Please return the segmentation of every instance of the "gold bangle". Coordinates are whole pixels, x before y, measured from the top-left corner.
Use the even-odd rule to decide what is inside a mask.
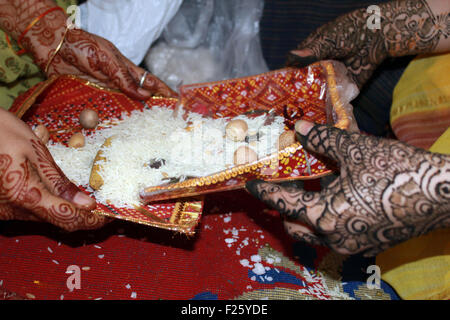
[[[61,48],[65,40],[67,32],[68,32],[69,28],[67,26],[64,32],[63,36],[60,42],[53,53],[52,54],[46,65],[45,70],[44,68],[44,73],[47,74],[49,68],[51,63]]]

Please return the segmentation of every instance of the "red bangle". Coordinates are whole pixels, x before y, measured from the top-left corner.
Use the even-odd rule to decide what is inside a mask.
[[[12,45],[9,37],[8,34],[5,33],[5,37],[7,42],[8,47],[13,51],[14,51],[14,48],[13,50]],[[16,52],[14,53],[19,56],[25,53],[26,53],[26,49],[22,48],[20,48],[22,49]]]
[[[49,9],[34,19],[32,21],[26,28],[19,37],[17,41],[17,43],[21,49],[15,54],[19,55],[23,54],[27,51],[23,47],[21,43],[23,39],[28,32],[37,22],[50,13],[54,11],[60,10],[64,12],[63,8],[57,6]],[[9,37],[7,36],[6,38],[8,42],[9,46],[10,44]]]

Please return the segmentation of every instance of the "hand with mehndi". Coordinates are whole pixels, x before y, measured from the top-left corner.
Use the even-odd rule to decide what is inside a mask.
[[[47,75],[71,74],[94,82],[105,87],[110,88],[120,89],[129,96],[136,99],[146,99],[153,95],[168,97],[177,97],[177,94],[173,91],[163,82],[153,75],[148,73],[143,83],[142,88],[138,86],[141,78],[145,72],[142,68],[138,67],[125,57],[119,51],[112,43],[107,40],[79,29],[74,29],[68,31],[60,51],[58,53],[50,65]]]
[[[257,180],[248,182],[247,189],[255,196],[277,210],[286,218],[285,225],[287,232],[295,238],[311,244],[327,246],[342,254],[351,254],[362,253],[366,256],[372,256],[398,243],[424,234],[435,229],[450,227],[450,156],[431,153],[408,145],[402,142],[347,132],[336,128],[300,121],[296,124],[297,138],[307,150],[324,155],[337,163],[340,168],[339,175],[320,192],[308,192],[293,186],[284,186]]]
[[[317,29],[294,50],[288,55],[288,66],[303,67],[316,61],[330,59],[342,61],[346,66],[355,83],[361,88],[371,76],[376,68],[388,57],[396,57],[426,53],[443,52],[450,49],[450,30],[448,19],[450,4],[449,0],[410,0],[406,1],[395,1],[379,4],[380,12],[380,29],[368,29],[368,22],[370,17],[375,12],[367,12],[367,8],[362,8],[341,16]]]
[[[96,208],[96,202],[77,188],[61,171],[54,161],[48,150],[44,145],[26,124],[7,111],[0,109],[0,135],[3,141],[0,145],[0,220],[22,220],[48,222],[68,231],[100,228],[107,222],[107,218],[89,212]]]
[[[68,74],[80,77],[102,86],[113,89],[119,89],[132,98],[145,100],[152,95],[158,95],[168,97],[177,97],[176,93],[155,76],[148,74],[140,88],[140,81],[145,72],[142,68],[138,67],[121,54],[113,44],[107,40],[79,29],[70,29],[66,30],[67,16],[61,9],[45,14],[48,10],[55,8],[55,2],[51,0],[0,0],[0,27],[12,37],[17,40],[27,28],[34,19],[45,13],[32,28],[27,31],[21,42],[23,46],[33,57],[35,62],[47,76]]]

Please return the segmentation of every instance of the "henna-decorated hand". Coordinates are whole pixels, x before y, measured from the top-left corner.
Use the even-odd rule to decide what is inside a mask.
[[[49,61],[51,62],[47,71],[47,76],[68,74],[77,76],[106,87],[114,89],[119,89],[132,98],[145,100],[152,95],[161,95],[167,97],[178,97],[176,93],[155,76],[148,74],[141,88],[139,86],[141,78],[145,71],[134,64],[121,54],[113,44],[105,39],[79,29],[69,29],[64,40],[63,37],[65,33],[68,16],[61,10],[56,10],[45,15],[27,31],[21,42],[22,46],[31,53],[37,65],[44,71]],[[55,8],[55,2],[51,0],[0,0],[0,28],[6,32],[17,41],[33,20],[50,9]],[[62,45],[54,58],[53,53],[63,40]]]
[[[61,49],[52,61],[48,71],[47,76],[55,74],[69,74],[76,75],[106,87],[120,89],[129,96],[136,99],[147,99],[152,94],[167,97],[177,97],[178,95],[163,82],[153,75],[148,73],[140,89],[139,82],[145,71],[123,56],[113,44],[107,40],[79,29],[68,30],[65,40]]]
[[[96,207],[96,202],[87,195],[83,193],[72,183],[67,178],[56,164],[48,150],[26,124],[7,111],[0,109],[0,136],[2,140],[0,147],[0,220],[27,220],[48,222],[69,231],[84,229],[94,229],[103,226],[106,222],[106,218],[89,212]]]
[[[287,64],[291,66],[303,67],[318,60],[331,59],[343,61],[353,79],[360,88],[371,76],[376,68],[388,57],[395,57],[422,53],[441,52],[449,49],[450,32],[449,15],[450,3],[446,0],[410,0],[406,1],[396,1],[379,4],[380,12],[380,28],[370,30],[367,25],[372,12],[368,13],[366,8],[356,10],[341,16],[317,29],[294,50],[289,54]]]
[[[255,196],[276,209],[286,218],[285,225],[288,233],[297,239],[313,244],[327,246],[342,254],[353,254],[361,252],[366,256],[372,256],[398,243],[413,237],[422,235],[434,229],[450,227],[450,156],[435,154],[408,145],[402,142],[347,132],[336,128],[299,121],[296,125],[297,137],[306,149],[323,155],[337,162],[340,167],[340,174],[320,192],[308,192],[295,187],[284,187],[280,185],[257,180],[248,182],[247,189]]]

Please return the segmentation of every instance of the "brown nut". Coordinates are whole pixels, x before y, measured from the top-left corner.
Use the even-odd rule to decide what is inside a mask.
[[[41,124],[34,129],[34,131],[35,135],[41,140],[43,144],[47,144],[49,140],[50,136],[49,132],[45,126]]]
[[[70,139],[68,142],[68,146],[72,148],[80,148],[84,147],[85,143],[85,138],[83,134],[81,133],[75,133]]]
[[[239,146],[241,147],[237,148],[234,154],[234,164],[237,165],[245,164],[254,162],[258,160],[258,156],[254,150],[246,146]]]
[[[97,127],[99,121],[99,117],[96,111],[92,109],[86,108],[80,114],[79,120],[82,127],[86,129],[93,129]]]
[[[280,135],[278,140],[279,146],[279,150],[282,150],[287,147],[295,143],[296,143],[295,132],[296,131],[291,130],[283,132],[281,135]]]
[[[239,141],[244,141],[247,135],[248,131],[248,125],[244,120],[238,119],[237,120],[233,120],[228,123],[225,129],[226,133],[226,135],[230,140],[238,142]]]

